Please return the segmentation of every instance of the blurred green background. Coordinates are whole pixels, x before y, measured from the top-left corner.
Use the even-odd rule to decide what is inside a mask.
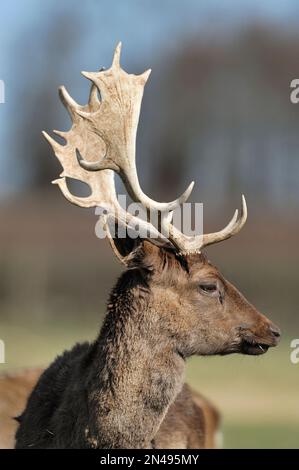
[[[188,364],[188,381],[215,403],[222,414],[225,447],[286,447],[299,448],[299,366],[290,362],[290,340],[299,337],[298,295],[299,175],[299,107],[290,102],[290,81],[299,77],[299,5],[294,1],[212,1],[208,2],[168,0],[157,2],[128,0],[111,2],[87,0],[84,4],[74,1],[5,1],[1,3],[3,23],[0,33],[0,77],[5,83],[5,103],[0,105],[0,247],[0,337],[6,345],[6,364],[0,364],[0,372],[35,365],[47,365],[58,354],[78,341],[95,338],[103,318],[107,296],[120,271],[106,241],[98,240],[94,233],[96,218],[92,211],[72,207],[50,183],[60,172],[59,165],[41,136],[41,130],[68,129],[69,121],[58,99],[57,88],[63,83],[78,102],[86,103],[89,84],[79,75],[80,70],[96,70],[103,66],[109,67],[115,45],[121,39],[123,43],[123,67],[137,74],[150,67],[154,70],[145,91],[137,145],[137,164],[143,189],[156,199],[170,200],[181,193],[191,179],[197,181],[192,200],[204,203],[204,231],[216,230],[224,225],[240,202],[241,192],[245,193],[250,208],[247,225],[238,236],[208,250],[209,257],[252,303],[281,327],[284,337],[279,347],[260,357],[229,356],[221,358],[193,358]],[[71,186],[78,195],[86,190],[78,183]]]

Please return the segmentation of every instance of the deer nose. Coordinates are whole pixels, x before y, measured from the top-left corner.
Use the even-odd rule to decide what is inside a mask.
[[[280,329],[276,326],[277,325],[271,324],[269,328],[271,332],[277,339],[280,338],[281,334],[281,333]]]

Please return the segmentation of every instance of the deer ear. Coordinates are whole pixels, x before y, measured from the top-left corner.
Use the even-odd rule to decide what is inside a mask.
[[[153,271],[160,263],[162,255],[161,246],[158,246],[150,241],[143,239],[144,240],[139,239],[139,244],[136,245],[132,252],[128,255],[126,259],[128,268],[140,268],[145,269],[149,271]]]
[[[134,256],[135,251],[137,250],[141,243],[140,237],[134,239],[128,236],[124,237],[118,236],[118,224],[116,221],[113,232],[114,233],[113,237],[111,229],[108,222],[105,226],[105,230],[107,234],[110,245],[114,253],[118,259],[121,263],[128,267],[131,261]]]
[[[158,266],[161,259],[161,248],[169,247],[169,243],[166,239],[165,243],[154,240],[141,239],[140,237],[132,238],[127,235],[126,237],[121,237],[117,235],[119,234],[118,227],[118,222],[116,222],[112,233],[112,227],[106,222],[105,229],[110,245],[112,248],[114,253],[120,262],[129,268],[138,267],[142,267],[146,269],[153,269],[154,266]]]

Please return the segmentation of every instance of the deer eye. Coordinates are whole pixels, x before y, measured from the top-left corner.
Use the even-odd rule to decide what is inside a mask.
[[[199,285],[200,289],[204,292],[209,294],[213,294],[214,293],[218,290],[217,285],[216,283],[203,283]]]

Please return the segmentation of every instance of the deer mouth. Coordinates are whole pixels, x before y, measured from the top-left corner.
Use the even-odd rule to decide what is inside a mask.
[[[241,352],[242,354],[253,355],[261,355],[267,352],[270,346],[269,344],[262,343],[252,339],[243,339],[243,340],[241,344]]]

